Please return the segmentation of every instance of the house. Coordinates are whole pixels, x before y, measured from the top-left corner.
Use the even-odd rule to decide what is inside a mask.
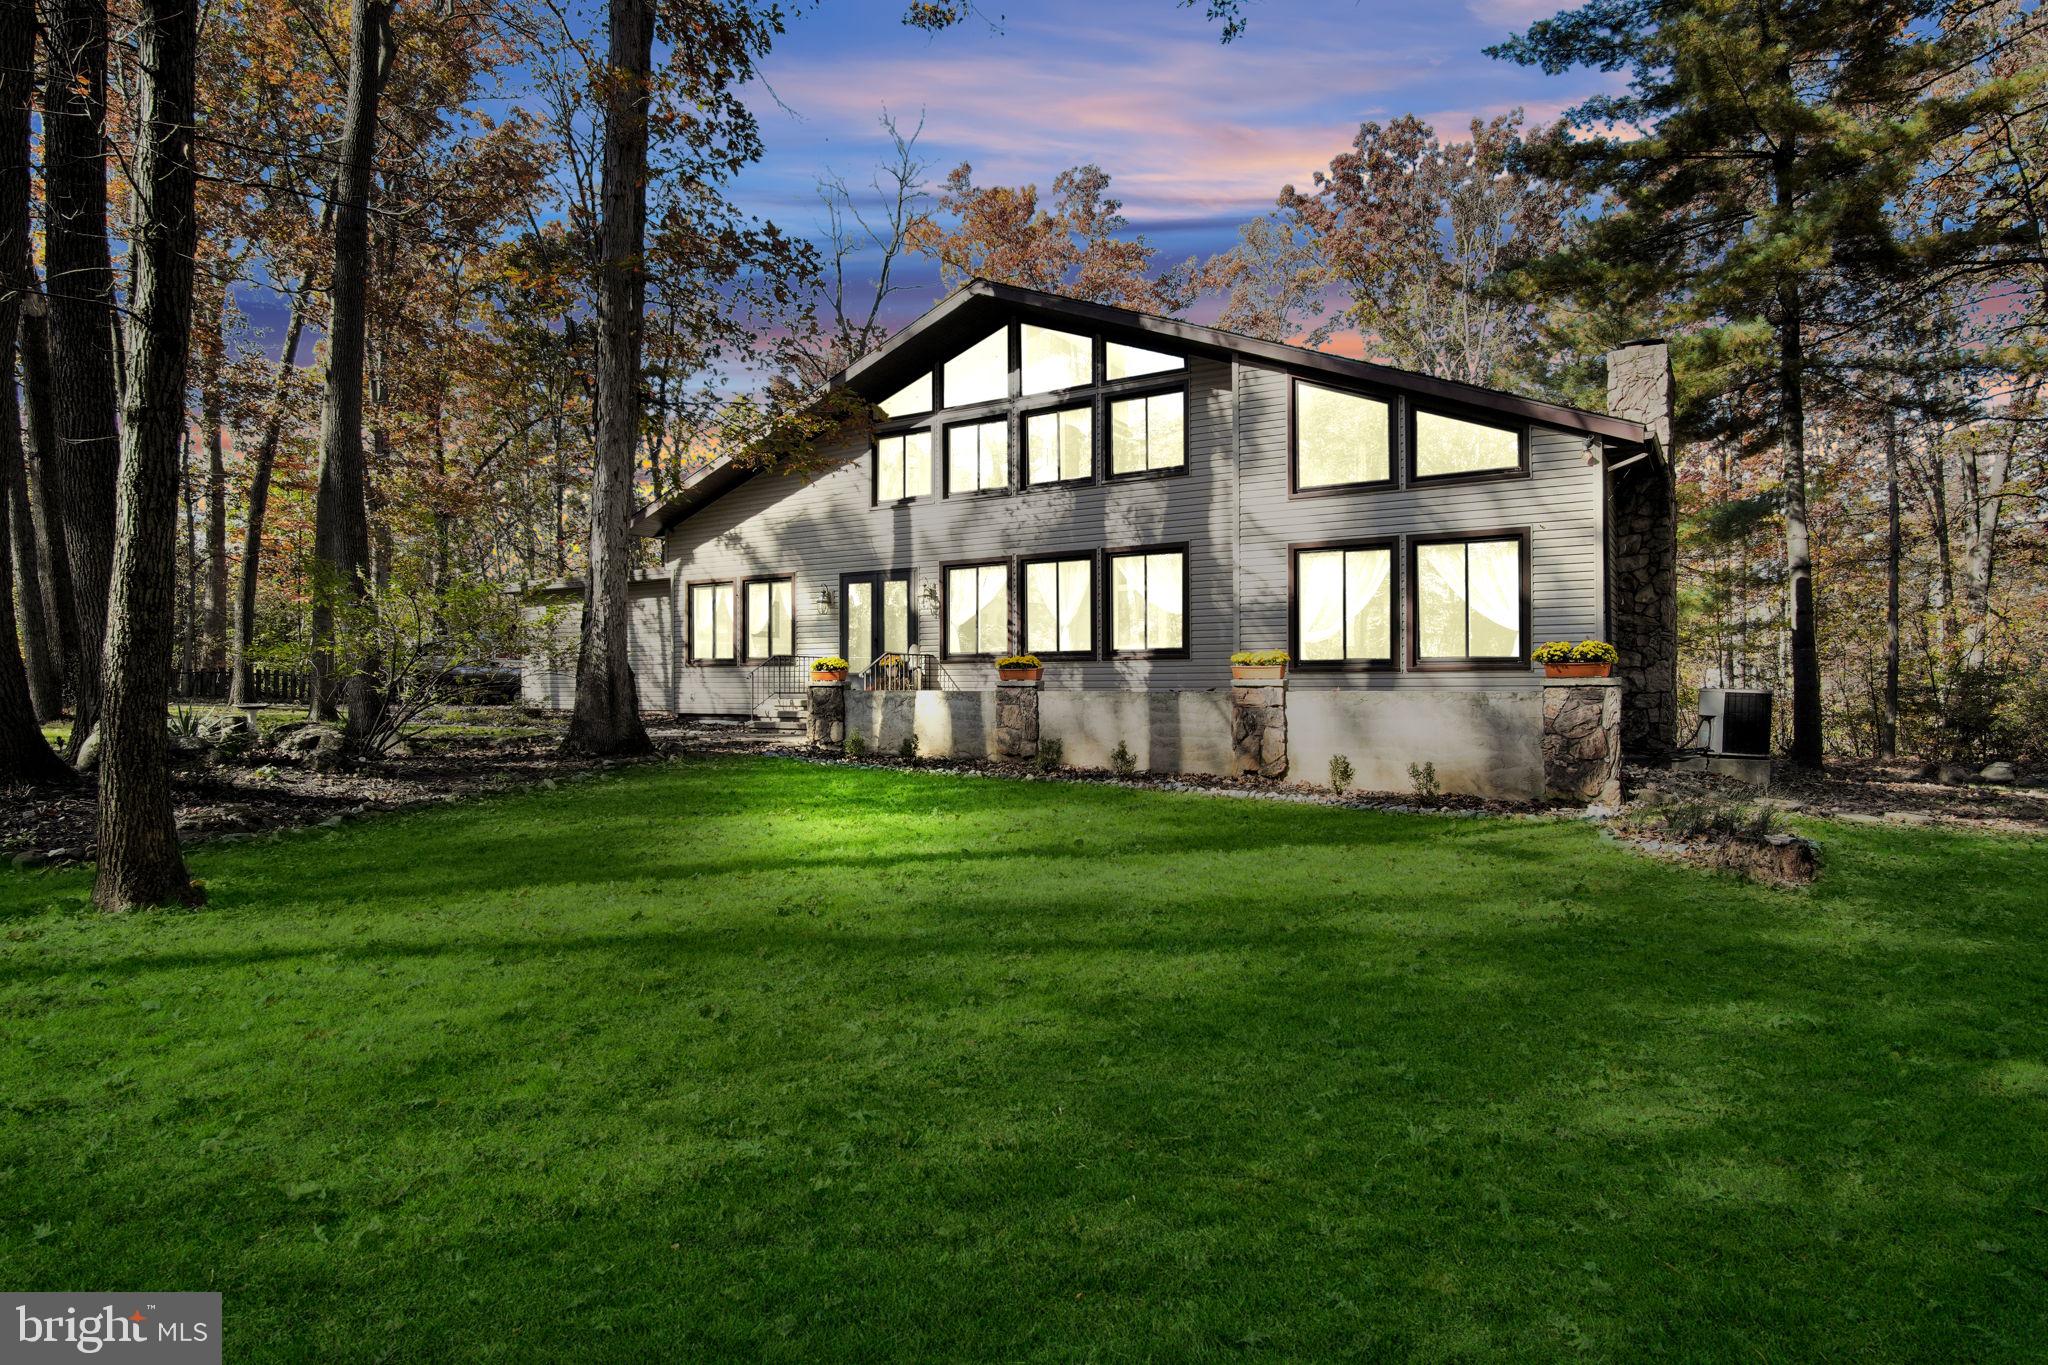
[[[1449,788],[1518,794],[1540,779],[1543,681],[1528,655],[1538,641],[1610,638],[1622,652],[1620,727],[1630,745],[1652,750],[1672,739],[1675,641],[1668,359],[1661,342],[1636,343],[1610,358],[1610,413],[1589,412],[1174,320],[979,280],[966,283],[842,377],[879,409],[871,441],[823,454],[823,473],[781,474],[718,462],[637,520],[635,531],[660,540],[664,573],[635,584],[635,659],[645,708],[705,716],[790,716],[805,702],[810,659],[843,654],[855,670],[847,724],[893,750],[890,727],[918,735],[923,752],[977,753],[991,742],[995,657],[1025,651],[1045,660],[1043,731],[1083,763],[1121,741],[1148,767],[1199,771],[1227,765],[1231,652],[1284,647],[1295,660],[1287,685],[1297,773],[1314,776],[1325,753],[1346,752],[1366,782],[1434,761]],[[530,698],[566,705],[571,679],[536,669]]]

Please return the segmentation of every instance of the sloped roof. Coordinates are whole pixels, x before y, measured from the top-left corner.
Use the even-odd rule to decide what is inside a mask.
[[[1042,291],[975,278],[965,282],[874,351],[836,375],[830,383],[846,385],[875,402],[895,392],[960,349],[984,338],[990,328],[1011,317],[1055,325],[1080,323],[1114,340],[1220,359],[1243,356],[1291,370],[1318,373],[1527,420],[1632,447],[1650,447],[1655,439],[1646,427],[1634,421],[1387,366],[1115,306],[1082,301]],[[654,537],[758,472],[725,458],[702,468],[680,491],[642,511],[631,526],[636,533]]]

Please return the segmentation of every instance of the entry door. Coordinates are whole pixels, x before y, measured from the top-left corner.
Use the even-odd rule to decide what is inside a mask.
[[[842,581],[842,648],[854,674],[865,672],[879,655],[908,653],[913,643],[909,571],[846,576]]]

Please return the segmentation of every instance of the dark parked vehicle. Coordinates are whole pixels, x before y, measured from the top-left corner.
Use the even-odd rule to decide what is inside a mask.
[[[508,705],[517,702],[520,694],[522,675],[519,668],[498,664],[460,665],[447,673],[447,686],[452,700],[463,704],[478,705]]]

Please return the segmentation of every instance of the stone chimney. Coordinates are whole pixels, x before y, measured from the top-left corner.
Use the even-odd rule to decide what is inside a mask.
[[[1660,339],[1643,339],[1624,344],[1607,355],[1607,407],[1610,415],[1640,422],[1654,431],[1667,458],[1672,452],[1672,423],[1675,404],[1675,386],[1667,344]]]
[[[1621,739],[1626,752],[1654,761],[1667,757],[1678,742],[1676,690],[1677,639],[1675,502],[1672,485],[1674,382],[1668,346],[1657,339],[1630,342],[1607,355],[1608,413],[1644,424],[1658,437],[1659,458],[1636,460],[1625,454],[1615,463],[1628,463],[1608,476],[1609,515],[1612,529],[1609,593],[1609,636],[1621,656],[1615,672],[1623,683]]]

